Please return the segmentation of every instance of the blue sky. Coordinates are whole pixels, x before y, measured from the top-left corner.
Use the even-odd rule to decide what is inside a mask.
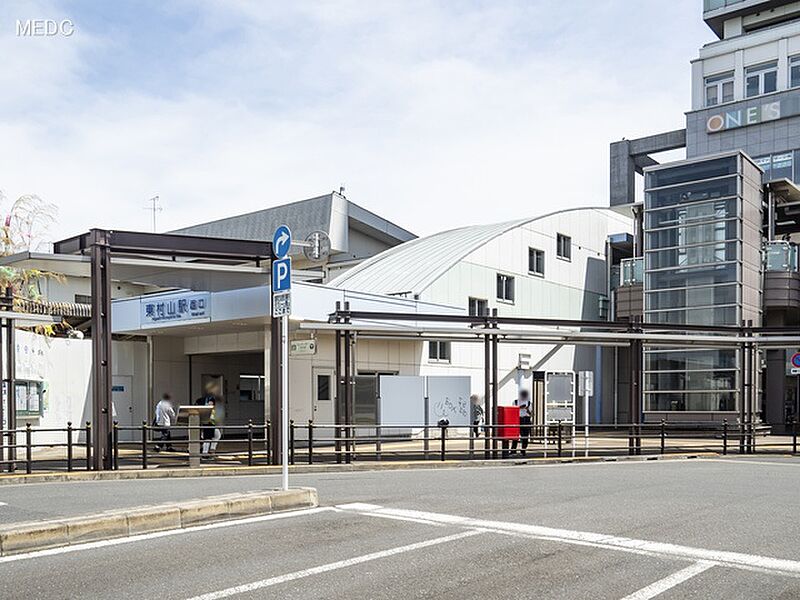
[[[94,226],[135,229],[152,227],[144,202],[158,193],[165,209],[157,216],[162,230],[322,194],[344,185],[350,199],[421,235],[456,226],[530,216],[561,207],[608,204],[608,142],[683,127],[683,112],[689,108],[689,61],[713,35],[702,22],[700,0],[546,0],[469,2],[361,1],[298,2],[223,1],[5,1],[0,7],[0,189],[11,199],[25,193],[38,194],[61,208],[54,239]],[[15,20],[34,18],[72,19],[76,32],[71,37],[23,38],[15,36]]]

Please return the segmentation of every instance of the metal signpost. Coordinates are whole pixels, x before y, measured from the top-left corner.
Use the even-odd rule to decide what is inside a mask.
[[[281,432],[282,490],[288,490],[288,463],[289,459],[288,438],[288,361],[289,357],[288,344],[288,318],[291,313],[291,259],[288,255],[291,245],[291,232],[287,226],[281,225],[276,230],[273,237],[273,252],[275,256],[272,266],[271,291],[272,317],[280,317],[281,354],[279,362],[281,366]]]
[[[589,402],[594,390],[593,377],[594,373],[591,371],[581,371],[579,374],[579,395],[583,398],[584,418],[584,447],[585,456],[589,455]]]
[[[788,370],[790,374],[795,376],[797,379],[795,386],[795,403],[794,410],[795,416],[794,418],[796,423],[799,417],[800,419],[800,351],[792,352],[789,358]],[[792,351],[787,351],[787,356],[790,352]]]

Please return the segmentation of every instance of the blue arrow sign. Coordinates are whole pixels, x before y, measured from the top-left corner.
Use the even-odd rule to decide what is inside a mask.
[[[287,292],[291,290],[291,258],[282,258],[284,259],[274,260],[272,264],[272,293]]]
[[[282,259],[288,255],[291,245],[291,240],[292,238],[290,229],[286,225],[277,226],[273,236],[273,252],[277,258]]]

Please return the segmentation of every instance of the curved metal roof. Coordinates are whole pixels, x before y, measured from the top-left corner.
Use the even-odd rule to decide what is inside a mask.
[[[331,286],[376,293],[418,295],[470,253],[497,237],[520,226],[562,213],[581,210],[598,210],[610,212],[606,207],[565,209],[536,217],[485,225],[474,225],[446,231],[410,241],[385,251],[361,263],[329,282]]]

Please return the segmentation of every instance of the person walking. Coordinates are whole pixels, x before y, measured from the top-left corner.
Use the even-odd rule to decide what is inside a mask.
[[[155,408],[155,424],[159,429],[161,443],[155,445],[156,452],[159,452],[164,444],[167,451],[175,451],[171,443],[171,435],[170,426],[176,422],[176,414],[172,404],[170,394],[164,393]]]
[[[519,407],[520,433],[520,440],[516,439],[512,440],[511,454],[515,454],[518,446],[518,441],[521,441],[521,452],[522,456],[526,456],[527,448],[531,431],[531,409],[532,409],[529,390],[525,389],[521,389],[517,398],[514,402],[514,406]]]
[[[479,429],[484,419],[484,410],[480,402],[480,397],[476,394],[470,395],[471,416],[471,420],[474,437],[479,437],[480,433]]]

